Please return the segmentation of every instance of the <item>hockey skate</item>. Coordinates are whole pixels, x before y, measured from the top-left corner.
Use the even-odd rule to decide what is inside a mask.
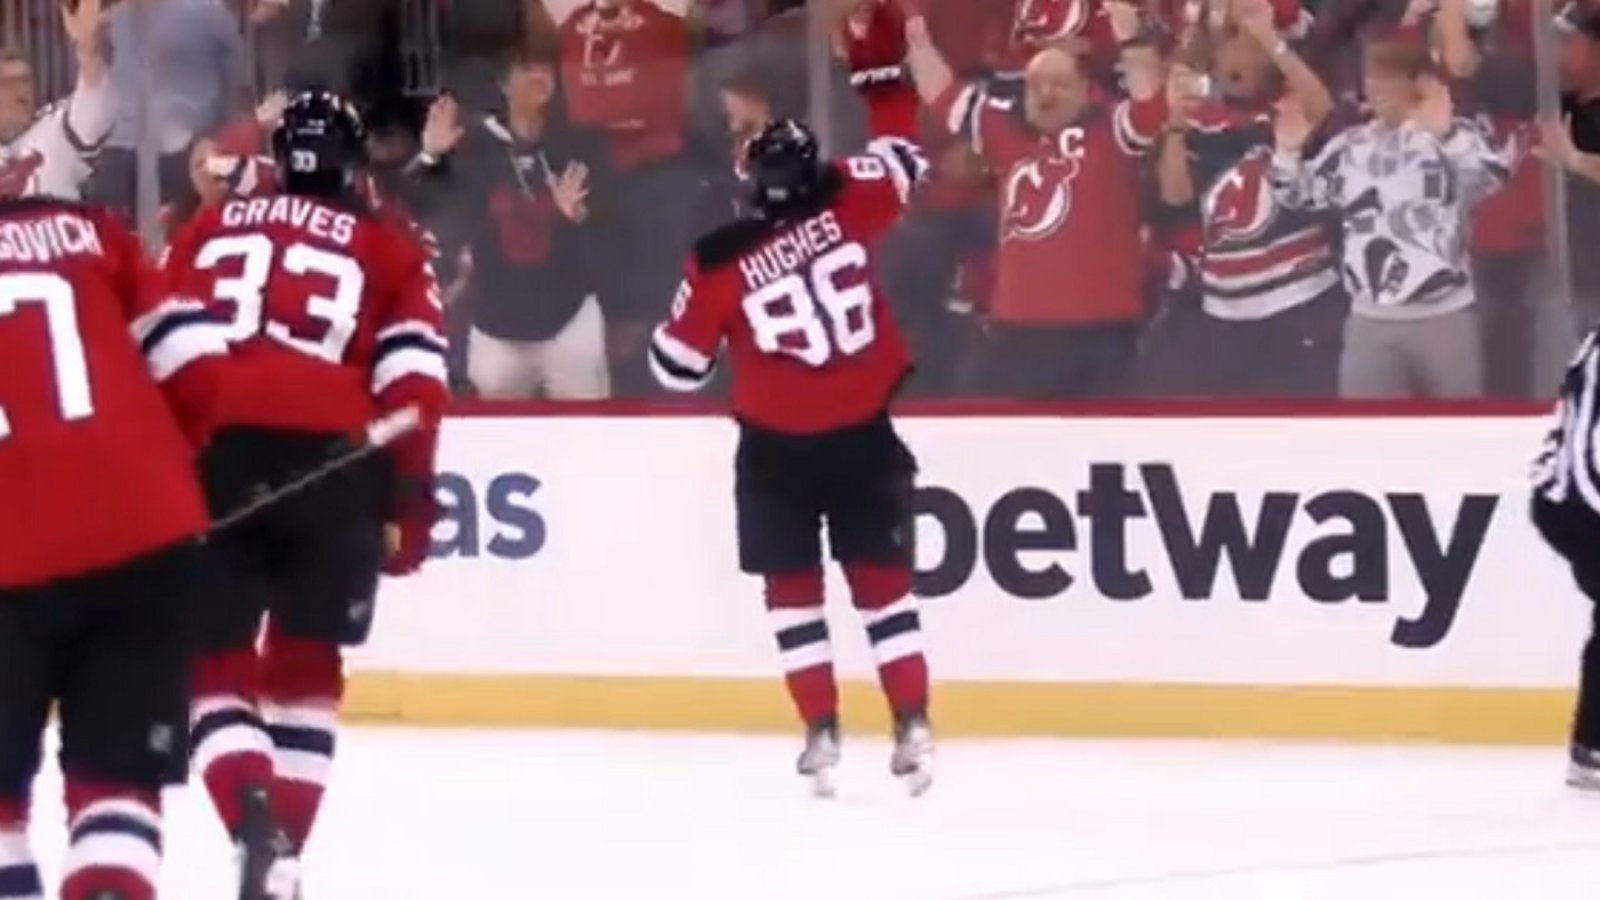
[[[1600,793],[1600,750],[1591,749],[1574,743],[1570,749],[1570,760],[1566,782],[1568,786],[1588,792]]]
[[[921,796],[931,786],[933,778],[933,756],[934,752],[932,732],[926,716],[919,714],[897,717],[895,728],[895,744],[890,763],[891,773],[903,780],[912,797]]]
[[[799,774],[809,779],[813,794],[818,797],[832,797],[837,793],[833,777],[841,755],[837,720],[829,719],[808,726],[805,746],[797,760],[796,767]]]
[[[267,792],[264,788],[246,789],[244,797],[244,814],[236,844],[239,861],[240,879],[239,900],[300,900],[299,879],[299,862],[286,835],[273,819]]]

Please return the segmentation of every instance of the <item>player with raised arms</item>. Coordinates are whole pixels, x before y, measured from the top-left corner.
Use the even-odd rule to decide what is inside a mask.
[[[298,861],[318,812],[332,763],[344,681],[342,647],[364,643],[371,626],[380,571],[399,576],[417,571],[425,557],[436,510],[432,489],[436,429],[447,396],[441,299],[425,250],[405,229],[373,213],[359,190],[365,145],[361,120],[342,97],[310,89],[291,97],[271,141],[281,189],[275,194],[229,200],[204,211],[174,242],[165,268],[174,295],[211,298],[233,341],[227,394],[215,440],[201,464],[211,510],[218,517],[369,440],[368,422],[411,408],[422,420],[419,430],[219,533],[210,541],[231,583],[204,607],[191,713],[192,761],[241,855],[241,899],[297,897]]]
[[[655,331],[649,356],[656,378],[669,388],[692,391],[707,383],[724,344],[732,372],[733,412],[741,431],[735,466],[740,568],[765,580],[765,597],[791,696],[807,732],[798,767],[821,796],[833,793],[832,772],[840,759],[838,697],[824,603],[821,528],[826,525],[832,557],[842,565],[854,605],[863,617],[896,729],[891,768],[918,795],[931,784],[932,740],[928,717],[928,680],[917,604],[911,593],[914,545],[911,504],[916,463],[889,420],[888,405],[911,366],[908,351],[873,275],[873,246],[896,221],[928,166],[914,144],[895,138],[878,138],[862,154],[835,161],[822,160],[814,135],[797,121],[779,120],[768,124],[748,145],[746,160],[755,213],[716,230],[697,242],[668,320]]]

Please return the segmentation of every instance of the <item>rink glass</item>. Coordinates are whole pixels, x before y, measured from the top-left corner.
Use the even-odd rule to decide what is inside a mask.
[[[805,117],[836,154],[859,148],[868,135],[868,110],[834,47],[835,6],[756,0],[663,0],[641,27],[632,0],[608,16],[569,0],[444,3],[434,0],[225,0],[238,40],[210,54],[143,53],[133,82],[112,86],[132,103],[84,193],[123,208],[153,252],[239,162],[266,147],[238,136],[273,90],[307,79],[339,84],[367,111],[384,191],[432,233],[451,324],[453,381],[465,404],[608,400],[642,412],[670,400],[647,374],[643,354],[650,327],[668,313],[684,253],[696,235],[728,218],[742,191],[734,166],[738,136],[770,113]],[[1194,286],[1194,271],[1170,250],[1180,214],[1158,202],[1154,176],[1135,192],[1149,248],[1133,353],[1113,378],[1086,389],[1055,373],[1018,373],[1027,390],[997,392],[988,305],[996,272],[986,252],[1028,206],[1015,195],[1000,214],[1007,178],[943,139],[928,142],[943,174],[877,255],[877,272],[921,364],[905,395],[933,411],[955,400],[1024,411],[1062,402],[1146,406],[1176,399],[1292,412],[1342,402],[1337,384],[1307,398],[1302,377],[1261,370],[1220,389],[1215,371],[1239,368],[1237,348],[1212,341]],[[1397,413],[1447,405],[1464,411],[1530,407],[1550,394],[1579,322],[1600,308],[1600,258],[1572,242],[1600,212],[1600,192],[1533,160],[1519,176],[1525,196],[1516,213],[1479,213],[1504,222],[1520,215],[1530,228],[1470,241],[1483,386],[1467,398],[1417,397],[1425,388],[1400,386],[1377,405]],[[447,94],[471,143],[484,116],[506,109],[510,58],[542,61],[550,77],[549,115],[596,126],[600,159],[575,181],[588,206],[578,241],[559,236],[575,224],[550,200],[548,160],[512,148],[517,179],[490,187],[466,182],[486,176],[482,168],[455,165],[420,180],[412,161],[432,102]],[[1600,39],[1555,27],[1556,11],[1542,0],[1465,3],[1484,62],[1476,81],[1494,83],[1493,91],[1458,90],[1455,110],[1493,119],[1500,136],[1531,137],[1536,115],[1556,112],[1560,88],[1597,80]],[[76,79],[75,54],[53,0],[21,0],[0,14],[5,43],[31,62],[38,107],[70,95]],[[108,32],[172,40],[173,18],[214,13],[188,0],[125,0],[108,11]],[[936,22],[935,44],[974,78],[1006,53],[1007,32],[964,33]],[[1350,47],[1379,33],[1383,23],[1350,20],[1349,4],[1323,0],[1308,9]],[[474,240],[496,243],[527,265],[558,272],[562,288],[469,258]],[[1358,87],[1359,63],[1330,51],[1315,60],[1336,96]],[[1203,72],[1233,32],[1223,28],[1172,54]],[[1212,18],[1202,2],[1168,10],[1171,31]],[[1069,280],[1036,289],[1068,300],[1096,288]],[[527,308],[553,308],[554,322],[528,322]],[[935,18],[964,4],[927,0]],[[725,387],[720,381],[702,401],[715,408]],[[485,304],[511,310],[484,318]],[[1214,72],[1196,86],[1217,90]],[[485,321],[501,335],[473,333]],[[923,115],[929,135],[943,123]],[[1336,316],[1327,339],[1343,337]]]

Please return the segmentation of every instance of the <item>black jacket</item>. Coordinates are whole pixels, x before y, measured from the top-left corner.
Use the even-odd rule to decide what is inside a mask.
[[[539,341],[552,337],[569,322],[587,296],[601,293],[602,267],[607,265],[604,236],[613,206],[611,175],[604,146],[597,134],[553,119],[536,142],[519,142],[501,119],[490,117],[469,128],[458,149],[424,170],[423,176],[443,218],[453,224],[457,241],[471,248],[474,274],[467,292],[474,326],[488,335],[508,340]],[[556,205],[546,179],[561,174],[570,164],[588,166],[587,217],[580,223],[571,222]]]

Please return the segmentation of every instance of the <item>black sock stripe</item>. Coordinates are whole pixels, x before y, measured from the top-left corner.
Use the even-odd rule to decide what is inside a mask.
[[[920,630],[920,623],[918,611],[913,610],[906,610],[871,624],[866,628],[870,641],[874,644],[881,643],[899,635]]]
[[[812,644],[825,642],[830,638],[826,621],[818,620],[782,629],[777,632],[776,637],[780,651],[788,651]]]
[[[407,349],[419,350],[440,355],[446,354],[446,348],[441,342],[421,333],[407,332],[388,337],[378,342],[374,355],[374,360],[379,360],[392,353]]]
[[[0,868],[0,897],[31,897],[42,896],[44,892],[41,875],[36,865],[30,864],[20,864]]]
[[[190,740],[191,756],[207,740],[223,729],[234,727],[245,727],[265,731],[265,723],[255,711],[236,707],[232,707],[204,714],[192,727]]]
[[[276,748],[317,754],[331,759],[335,753],[336,737],[334,733],[325,729],[278,725],[268,725],[266,729]]]
[[[218,322],[214,313],[206,309],[195,309],[193,310],[177,310],[164,315],[146,335],[141,344],[141,350],[147,355],[171,334],[181,328],[197,324]]]
[[[162,837],[159,828],[139,818],[122,813],[108,812],[104,813],[93,813],[82,818],[71,830],[70,841],[75,844],[93,835],[115,834],[133,837],[153,847],[159,852],[162,848]]]

